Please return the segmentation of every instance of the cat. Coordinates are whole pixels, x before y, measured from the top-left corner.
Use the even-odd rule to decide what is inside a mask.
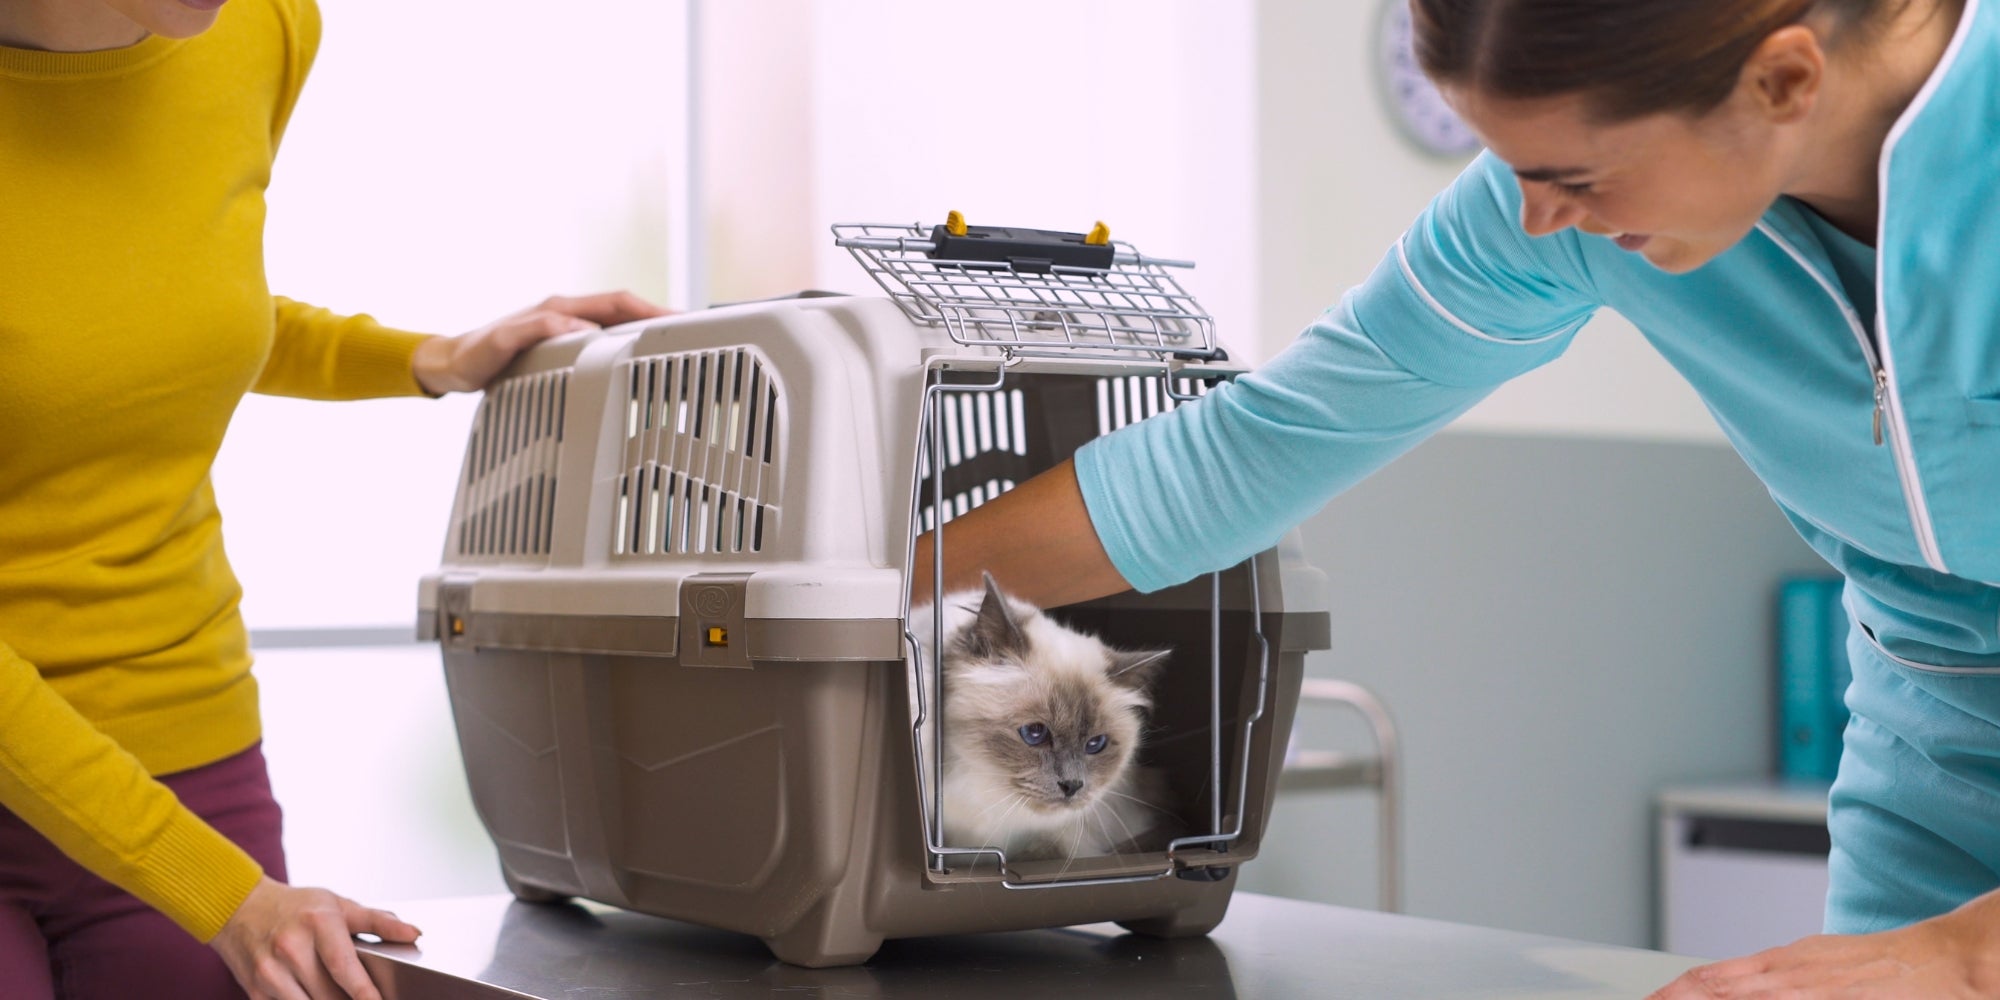
[[[1172,651],[1122,651],[1059,624],[1028,603],[1003,594],[988,574],[983,595],[968,590],[944,598],[943,829],[945,847],[999,847],[1010,861],[1081,857],[1163,849],[1178,823],[1167,806],[1167,786],[1159,770],[1138,763],[1145,719],[1153,704],[1149,691]],[[911,610],[911,629],[926,648],[935,640],[931,607],[919,606]]]

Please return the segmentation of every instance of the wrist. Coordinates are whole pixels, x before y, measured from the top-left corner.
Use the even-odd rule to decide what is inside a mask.
[[[421,390],[432,397],[438,397],[455,390],[450,370],[450,356],[449,337],[433,336],[418,344],[411,357],[412,375]]]

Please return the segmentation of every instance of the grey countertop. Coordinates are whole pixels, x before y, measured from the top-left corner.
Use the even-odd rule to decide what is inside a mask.
[[[777,963],[756,938],[588,904],[530,905],[499,896],[408,902],[391,908],[426,931],[419,946],[363,945],[363,959],[387,1000],[477,1000],[527,997],[548,1000],[632,1000],[757,997],[1042,1000],[1180,997],[1476,1000],[1640,998],[1697,962],[1669,955],[1239,893],[1225,922],[1207,938],[1161,941],[1129,935],[1112,925],[889,941],[866,966],[815,970]]]

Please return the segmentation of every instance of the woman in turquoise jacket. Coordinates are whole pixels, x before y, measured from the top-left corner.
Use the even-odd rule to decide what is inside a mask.
[[[1831,800],[1831,886],[1824,937],[1692,971],[1657,995],[1672,998],[1795,994],[1940,997],[2000,992],[2000,642],[2000,287],[1981,275],[2000,255],[2000,0],[1413,0],[1420,60],[1488,148],[1389,251],[1379,268],[1269,364],[1189,405],[1093,442],[1067,463],[951,525],[946,538],[948,585],[972,585],[983,567],[1025,598],[1056,605],[1129,588],[1154,590],[1242,560],[1516,376],[1556,358],[1600,306],[1627,316],[1700,393],[1722,428],[1806,540],[1846,576],[1854,676],[1843,760]]]

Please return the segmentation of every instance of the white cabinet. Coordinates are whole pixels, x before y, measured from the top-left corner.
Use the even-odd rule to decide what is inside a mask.
[[[1757,782],[1669,789],[1658,796],[1660,849],[1657,946],[1670,953],[1718,959],[1750,954],[1820,932],[1828,880],[1827,867],[1826,786]]]

